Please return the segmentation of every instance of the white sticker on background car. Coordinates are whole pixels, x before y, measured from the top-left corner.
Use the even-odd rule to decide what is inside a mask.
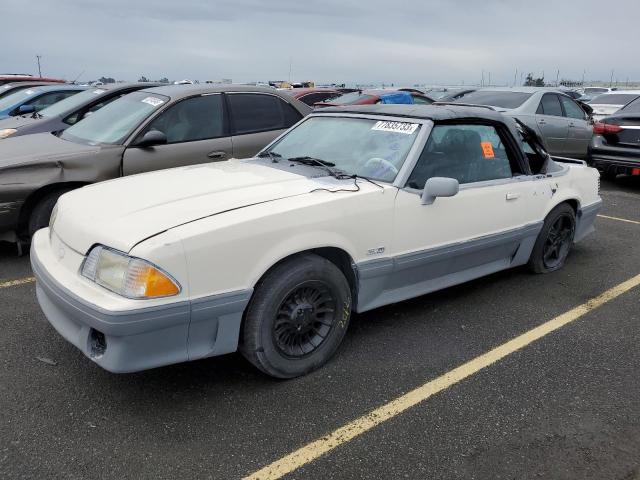
[[[388,121],[378,121],[372,128],[372,130],[391,132],[398,133],[411,134],[415,132],[419,125],[415,123],[402,122]]]
[[[155,97],[147,97],[142,100],[143,103],[146,103],[154,107],[156,107],[164,103],[164,101]]]
[[[27,95],[31,95],[35,93],[33,90],[26,90],[25,93]]]
[[[100,94],[106,91],[106,90],[101,89],[97,89],[92,92],[97,95],[98,94]]]

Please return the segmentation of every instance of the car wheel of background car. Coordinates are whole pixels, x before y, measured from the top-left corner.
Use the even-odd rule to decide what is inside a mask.
[[[39,229],[48,227],[52,211],[59,197],[72,189],[68,188],[66,189],[61,189],[53,191],[47,194],[40,199],[33,209],[29,217],[28,230],[29,238]]]
[[[263,372],[278,378],[291,378],[309,373],[326,363],[336,351],[342,340],[349,324],[351,309],[351,292],[348,282],[338,267],[326,259],[314,254],[303,254],[284,261],[268,272],[258,284],[246,312],[243,327],[243,338],[239,350],[250,362]]]
[[[575,213],[572,207],[566,203],[562,203],[556,207],[549,213],[544,222],[543,227],[537,239],[528,264],[530,269],[536,273],[547,273],[560,269],[564,264],[572,245],[575,231]]]

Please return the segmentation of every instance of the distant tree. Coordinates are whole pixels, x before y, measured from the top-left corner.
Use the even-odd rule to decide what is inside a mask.
[[[110,77],[104,77],[104,76],[100,78],[99,79],[98,81],[103,83],[106,84],[115,83],[116,81],[114,78]]]
[[[524,85],[525,86],[532,86],[541,87],[545,86],[544,77],[534,78],[532,73],[529,73],[526,78]]]
[[[149,82],[149,81],[143,74],[138,80],[138,82]]]
[[[164,77],[159,80],[159,83],[169,83],[169,82],[168,78]]]

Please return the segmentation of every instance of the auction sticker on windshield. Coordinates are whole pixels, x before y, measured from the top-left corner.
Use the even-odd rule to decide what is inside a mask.
[[[415,132],[419,125],[415,123],[402,122],[388,121],[378,121],[372,128],[372,130],[398,133],[411,134]]]
[[[147,97],[142,100],[143,103],[146,103],[154,107],[156,107],[164,103],[164,101],[155,97]]]

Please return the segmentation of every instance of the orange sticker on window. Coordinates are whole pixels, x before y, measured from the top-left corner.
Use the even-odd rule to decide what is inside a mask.
[[[485,159],[493,159],[495,155],[494,154],[493,148],[491,142],[481,142],[481,146]]]

